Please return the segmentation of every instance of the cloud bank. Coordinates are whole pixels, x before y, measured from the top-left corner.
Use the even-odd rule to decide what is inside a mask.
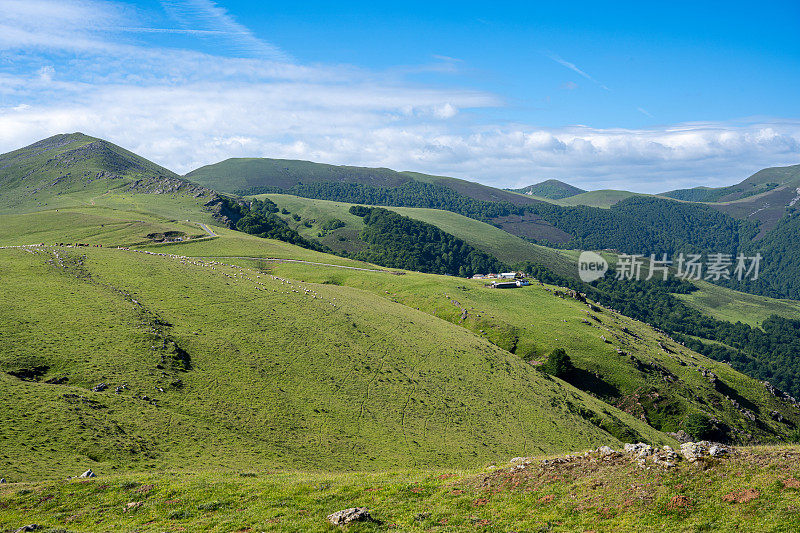
[[[0,47],[6,60],[0,67],[0,153],[56,133],[79,131],[110,140],[181,173],[230,157],[255,156],[302,159],[339,164],[378,166],[463,177],[498,186],[521,186],[549,178],[560,178],[587,189],[621,188],[653,193],[680,187],[731,184],[766,166],[800,163],[800,121],[761,118],[720,123],[681,124],[649,129],[601,129],[582,126],[543,128],[525,124],[491,123],[481,111],[504,108],[505,102],[500,95],[457,87],[427,86],[411,83],[393,73],[373,72],[346,65],[301,65],[275,46],[255,36],[213,1],[197,0],[163,2],[178,28],[162,27],[123,4],[90,1],[0,0],[0,10],[9,14],[0,25]],[[235,54],[207,55],[188,48],[165,48],[140,38],[173,30],[192,38],[193,33],[235,44]],[[452,58],[433,58],[449,67]]]

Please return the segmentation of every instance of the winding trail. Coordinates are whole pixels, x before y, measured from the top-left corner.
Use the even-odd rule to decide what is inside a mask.
[[[204,231],[206,231],[210,237],[218,237],[219,235],[213,232],[206,224],[198,222],[194,223],[201,227]]]
[[[263,261],[283,262],[300,263],[318,266],[331,267],[355,270],[359,271],[376,272],[389,273],[392,271],[381,269],[373,269],[339,265],[291,259],[274,258],[253,256],[200,256],[196,259],[216,259],[214,260],[226,259],[265,260]]]

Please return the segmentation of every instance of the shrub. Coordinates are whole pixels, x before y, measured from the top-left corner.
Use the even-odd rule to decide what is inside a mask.
[[[702,439],[707,437],[712,431],[712,425],[710,419],[706,416],[700,413],[692,413],[686,417],[684,424],[684,428],[687,434],[696,439]]]
[[[547,359],[541,367],[541,370],[551,375],[562,378],[568,375],[574,368],[570,358],[563,348],[557,348],[548,355]]]
[[[346,226],[345,222],[339,219],[334,218],[325,222],[322,226],[322,230],[327,232],[328,231],[332,231]]]

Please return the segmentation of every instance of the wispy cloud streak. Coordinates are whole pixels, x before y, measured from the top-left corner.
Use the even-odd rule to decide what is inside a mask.
[[[552,60],[557,63],[563,66],[598,85],[601,88],[607,91],[611,90],[605,85],[597,80],[573,63],[566,60],[562,58],[558,55],[553,53],[548,52],[545,55]]]
[[[274,45],[259,38],[246,27],[238,22],[222,7],[212,0],[161,0],[161,4],[167,12],[190,31],[209,31],[229,37],[230,41],[239,51],[274,60],[288,61],[290,59],[287,54]]]

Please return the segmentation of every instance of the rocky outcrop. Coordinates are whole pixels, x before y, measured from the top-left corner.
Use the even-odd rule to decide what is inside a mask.
[[[721,444],[717,444],[706,441],[701,441],[697,442],[686,442],[681,445],[681,453],[686,460],[691,463],[699,461],[709,457],[718,458],[727,455],[730,450]]]
[[[327,516],[327,519],[334,525],[340,526],[355,522],[371,521],[373,520],[366,507],[356,507],[342,510],[333,513]]]

